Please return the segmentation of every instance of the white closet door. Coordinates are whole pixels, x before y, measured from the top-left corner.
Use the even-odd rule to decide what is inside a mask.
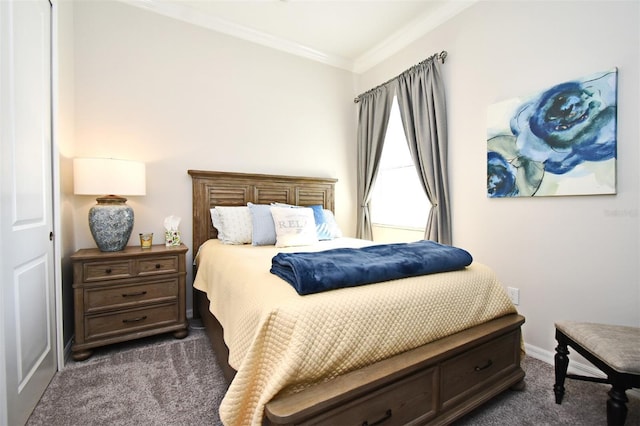
[[[20,425],[25,422],[56,371],[56,358],[53,244],[49,237],[52,230],[51,118],[51,4],[46,0],[1,0],[0,5],[0,151],[1,193],[0,204],[1,278],[0,283],[1,321],[0,362],[4,357],[3,368],[6,418],[0,417],[0,424]]]

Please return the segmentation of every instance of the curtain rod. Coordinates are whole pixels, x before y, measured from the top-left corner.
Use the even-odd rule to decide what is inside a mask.
[[[390,79],[387,81],[359,95],[354,99],[354,103],[358,103],[361,97],[395,80],[404,74],[426,63],[435,59],[440,60],[443,65],[448,54],[447,51],[443,51],[435,54],[415,65],[406,70],[395,77]]]

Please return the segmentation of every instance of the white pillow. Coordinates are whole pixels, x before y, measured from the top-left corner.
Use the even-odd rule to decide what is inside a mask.
[[[278,207],[272,206],[270,209],[273,217],[276,234],[276,247],[298,246],[314,244],[318,242],[313,210],[310,208],[296,208]]]
[[[223,235],[222,242],[226,244],[249,244],[252,240],[252,220],[250,211],[247,206],[216,206],[215,209],[218,213],[223,231]]]
[[[217,231],[217,238],[221,240],[225,239],[223,231],[222,225],[218,211],[214,208],[211,208],[210,211],[211,216],[212,224]]]

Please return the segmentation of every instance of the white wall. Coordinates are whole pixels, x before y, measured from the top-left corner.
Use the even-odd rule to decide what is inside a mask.
[[[138,245],[138,232],[154,232],[154,243],[162,242],[164,217],[174,214],[182,218],[180,229],[185,243],[191,245],[191,180],[186,171],[192,169],[299,175],[337,178],[336,195],[336,217],[344,232],[352,236],[355,231],[355,169],[353,78],[351,73],[237,39],[114,1],[94,1],[74,3],[75,73],[75,138],[73,156],[102,156],[146,161],[147,168],[147,196],[130,198],[128,202],[135,210],[135,224],[130,244]],[[75,196],[74,236],[76,249],[95,246],[89,231],[86,216],[95,199],[88,196]],[[190,248],[187,261],[191,259],[194,248]]]
[[[505,285],[521,288],[520,310],[527,318],[524,333],[527,344],[547,356],[554,349],[553,321],[564,318],[640,325],[639,167],[639,4],[635,2],[480,2],[440,26],[387,61],[356,78],[349,73],[203,29],[116,2],[74,2],[74,139],[72,156],[107,156],[147,161],[148,195],[129,199],[137,214],[133,236],[143,231],[162,235],[162,219],[171,213],[183,217],[181,228],[185,242],[191,241],[191,183],[186,169],[200,169],[338,177],[336,212],[342,229],[353,236],[355,225],[355,112],[353,96],[389,79],[433,53],[446,49],[450,54],[443,68],[447,87],[450,137],[449,156],[454,243],[471,251],[476,260],[493,267]],[[538,91],[558,83],[615,67],[619,68],[618,157],[618,195],[499,200],[486,198],[486,107],[494,102]],[[85,216],[94,199],[72,196],[73,230],[74,248],[93,247]]]
[[[468,249],[476,260],[494,268],[505,285],[521,288],[520,312],[527,318],[523,336],[531,350],[548,359],[555,345],[553,324],[555,320],[570,319],[640,326],[640,255],[639,198],[640,192],[639,111],[640,91],[639,87],[640,3],[634,1],[554,2],[493,2],[479,2],[388,60],[362,75],[358,83],[360,92],[383,82],[434,53],[447,49],[449,55],[443,68],[446,83],[449,126],[449,164],[454,244]],[[534,93],[559,83],[613,68],[619,67],[617,195],[541,198],[487,199],[486,194],[486,107],[497,101]]]

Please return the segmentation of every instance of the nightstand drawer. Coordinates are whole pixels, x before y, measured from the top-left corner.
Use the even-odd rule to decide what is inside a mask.
[[[144,275],[164,273],[172,273],[178,271],[178,256],[167,256],[165,257],[159,257],[147,259],[140,259],[136,261],[136,270],[139,275]]]
[[[86,313],[121,308],[126,308],[144,303],[168,301],[178,298],[178,289],[179,287],[178,278],[172,278],[163,280],[155,280],[151,282],[109,287],[93,288],[85,288],[85,294],[84,307]]]
[[[474,391],[474,387],[480,384],[497,378],[513,370],[517,367],[518,352],[513,349],[518,347],[516,341],[519,335],[516,331],[497,338],[492,341],[479,346],[477,348],[443,363],[441,376],[447,379],[442,382],[442,402],[445,406],[460,398],[464,398],[469,393]]]
[[[86,332],[85,338],[88,340],[105,338],[111,335],[125,334],[148,328],[156,327],[163,324],[177,323],[179,321],[178,310],[178,303],[170,304],[158,305],[151,307],[117,312],[112,314],[89,316],[85,318],[86,324],[85,328]]]
[[[86,263],[83,266],[83,282],[101,281],[106,280],[127,278],[133,276],[134,273],[131,269],[131,263],[127,260],[123,260],[121,261],[98,262]]]

